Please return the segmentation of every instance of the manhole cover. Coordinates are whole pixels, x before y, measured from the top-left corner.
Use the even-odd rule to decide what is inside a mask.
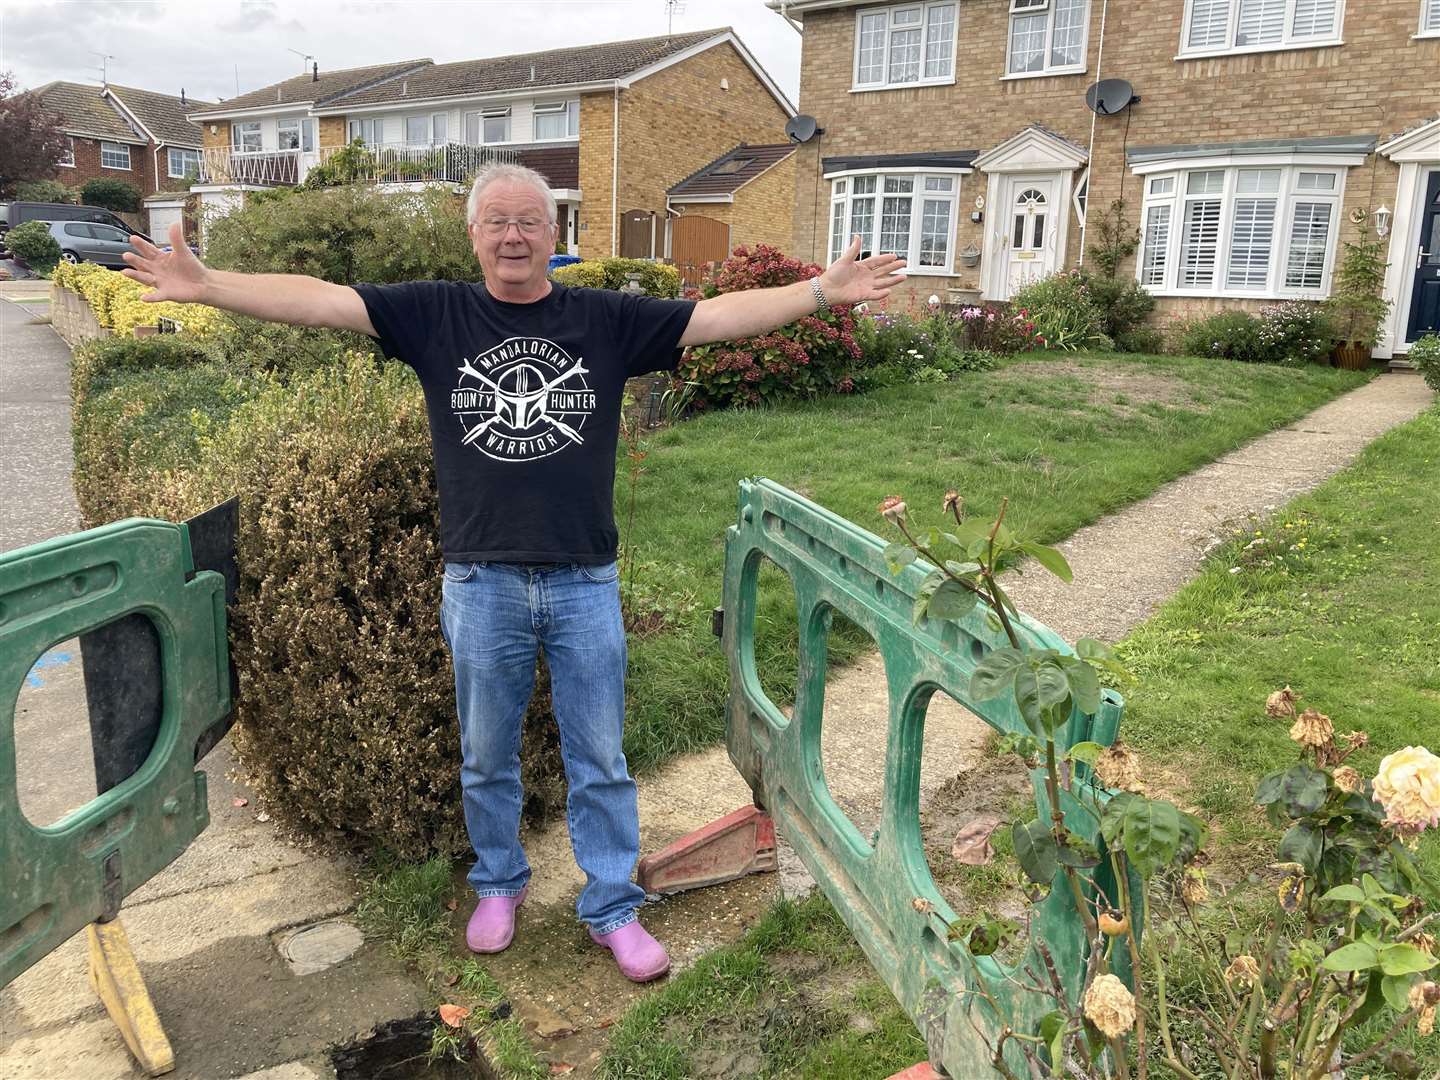
[[[290,932],[279,943],[279,952],[296,975],[302,976],[325,970],[347,959],[355,953],[364,942],[364,935],[353,923],[337,920],[331,920],[300,928]]]

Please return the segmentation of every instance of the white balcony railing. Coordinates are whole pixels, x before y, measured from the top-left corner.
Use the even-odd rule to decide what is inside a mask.
[[[210,184],[230,183],[263,186],[290,186],[302,183],[316,166],[326,166],[336,182],[367,182],[378,183],[439,182],[466,183],[482,165],[498,162],[516,162],[520,156],[515,151],[451,143],[433,146],[390,144],[371,146],[323,147],[319,151],[283,150],[245,151],[234,148],[208,148],[203,151],[200,182]]]

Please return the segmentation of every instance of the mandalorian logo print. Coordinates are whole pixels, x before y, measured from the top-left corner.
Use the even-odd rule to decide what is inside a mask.
[[[451,392],[451,406],[464,431],[461,444],[474,446],[487,456],[498,461],[513,462],[544,458],[573,444],[582,446],[584,425],[596,406],[596,394],[588,387],[583,358],[573,359],[556,344],[545,339],[511,338],[460,366],[458,384]]]

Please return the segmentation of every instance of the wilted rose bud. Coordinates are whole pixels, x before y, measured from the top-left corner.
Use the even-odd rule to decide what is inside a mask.
[[[1348,793],[1353,793],[1359,791],[1363,785],[1363,778],[1357,770],[1349,766],[1342,765],[1334,770],[1333,777],[1336,787]]]
[[[1419,988],[1423,1004],[1427,1006],[1433,1006],[1440,1005],[1440,983],[1433,981],[1427,981],[1419,985]]]
[[[1267,716],[1274,718],[1286,718],[1294,716],[1296,712],[1296,702],[1300,697],[1287,685],[1282,689],[1276,691],[1269,695],[1265,708]]]
[[[1120,979],[1112,974],[1106,973],[1096,977],[1083,996],[1083,1013],[1099,1031],[1109,1039],[1118,1039],[1133,1028],[1136,1017],[1136,1009],[1134,997]]]
[[[878,508],[881,515],[891,522],[897,523],[903,520],[907,509],[906,503],[898,496],[889,496],[880,503]]]
[[[1226,969],[1223,974],[1226,982],[1232,986],[1250,987],[1261,977],[1257,961],[1251,956],[1247,954],[1243,954],[1236,957]]]
[[[1136,791],[1140,790],[1140,761],[1137,753],[1121,742],[1118,741],[1099,754],[1094,766],[1095,773],[1102,783],[1109,787],[1123,790]]]
[[[1192,867],[1187,867],[1180,886],[1180,895],[1185,902],[1192,906],[1197,906],[1206,902],[1209,898],[1208,888],[1205,882],[1203,871]]]
[[[1411,943],[1417,948],[1433,956],[1436,956],[1436,938],[1427,932],[1419,932],[1411,939]]]
[[[963,499],[955,489],[950,489],[945,493],[942,504],[942,512],[949,512],[953,509],[958,517],[963,510],[964,503]]]
[[[1367,732],[1355,730],[1346,735],[1345,737],[1350,749],[1355,750],[1360,749],[1368,745],[1370,740]]]
[[[1303,746],[1320,747],[1328,746],[1333,742],[1334,730],[1331,719],[1313,708],[1309,708],[1296,719],[1289,732],[1290,738]]]

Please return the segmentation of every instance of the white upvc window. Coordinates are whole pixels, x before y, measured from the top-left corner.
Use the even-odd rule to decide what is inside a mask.
[[[430,120],[431,136],[431,146],[444,146],[448,141],[448,114],[443,112],[431,114]]]
[[[855,90],[881,89],[920,84],[954,83],[954,75],[958,3],[952,0],[936,3],[900,5],[859,10],[856,15],[853,84]]]
[[[285,118],[277,121],[277,147],[281,150],[301,150],[306,153],[313,152],[315,148],[314,120],[310,118]]]
[[[177,147],[167,147],[167,173],[169,177],[175,178],[198,177],[200,172],[200,154],[199,150]]]
[[[511,141],[511,110],[509,106],[489,108],[465,114],[465,142],[469,145],[486,145],[496,143],[505,143]]]
[[[832,178],[829,261],[838,258],[855,234],[861,235],[862,256],[877,252],[892,252],[906,258],[908,274],[951,274],[961,174],[955,171],[913,170],[892,170],[847,174]]]
[[[1419,36],[1440,36],[1440,0],[1422,0]]]
[[[232,123],[232,149],[244,153],[261,151],[262,145],[261,125],[259,121]]]
[[[578,137],[579,118],[579,99],[567,101],[538,104],[534,105],[533,114],[534,130],[533,135],[534,141],[542,141],[566,139]]]
[[[359,140],[366,145],[373,147],[382,145],[384,141],[384,118],[354,119],[349,122],[349,136],[351,141]]]
[[[1340,44],[1345,0],[1186,0],[1179,56],[1186,57],[1291,49]]]
[[[1141,245],[1135,269],[1139,284],[1161,295],[1319,299],[1328,295],[1343,189],[1344,170],[1332,166],[1240,165],[1205,167],[1147,176],[1141,216]]]
[[[131,170],[130,145],[108,142],[101,142],[100,160],[102,167],[120,170]]]
[[[1089,18],[1089,0],[1011,0],[1007,61],[1007,76],[1017,77],[1076,73],[1084,71]]]
[[[65,136],[65,145],[60,157],[56,163],[59,166],[75,168],[75,156],[74,139],[70,136]]]

